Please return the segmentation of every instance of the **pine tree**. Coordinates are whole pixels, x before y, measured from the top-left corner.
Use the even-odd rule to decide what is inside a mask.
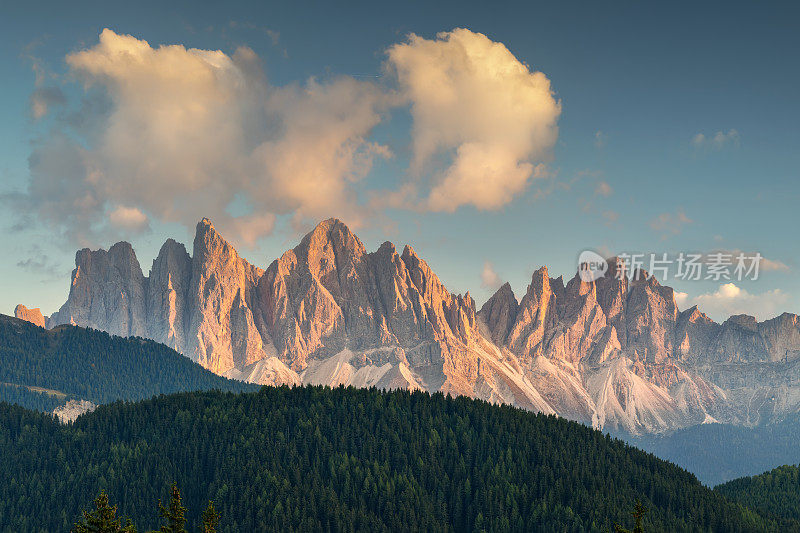
[[[201,533],[216,533],[220,520],[220,515],[213,506],[213,502],[209,501],[207,508],[202,512],[200,529]]]
[[[642,522],[642,518],[647,513],[647,509],[641,501],[637,499],[634,509],[631,513],[635,522],[633,531],[628,530],[616,524],[614,526],[615,533],[644,533]]]
[[[82,518],[73,526],[72,533],[136,533],[135,528],[129,519],[124,527],[122,527],[120,518],[116,517],[117,505],[110,506],[108,496],[105,491],[101,491],[100,495],[93,501],[95,509],[91,511],[82,511]]]
[[[170,501],[168,507],[164,507],[159,500],[159,514],[167,523],[161,526],[159,531],[162,533],[188,533],[185,528],[186,522],[185,514],[186,508],[182,506],[182,501],[180,492],[176,483],[172,484]]]

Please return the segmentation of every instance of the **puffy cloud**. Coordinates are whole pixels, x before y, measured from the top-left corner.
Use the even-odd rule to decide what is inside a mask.
[[[191,228],[203,215],[212,218],[218,226],[248,244],[271,231],[277,214],[290,214],[297,220],[335,215],[356,223],[364,216],[353,186],[369,169],[374,158],[388,156],[388,150],[366,139],[391,98],[373,83],[344,78],[274,87],[267,82],[255,52],[241,47],[233,55],[175,45],[151,46],[148,42],[105,29],[96,45],[66,56],[71,75],[85,86],[89,94],[103,93],[106,103],[82,110],[80,125],[71,130],[66,122],[41,140],[31,156],[29,190],[11,198],[20,209],[32,210],[80,244],[91,243],[102,235],[147,224],[145,213],[161,221],[182,223]],[[238,195],[246,199],[244,208],[235,213],[229,208]]]
[[[135,207],[118,206],[109,213],[108,217],[111,224],[116,227],[125,230],[133,232],[138,232],[143,230],[148,227],[148,218],[141,210]]]
[[[391,99],[373,84],[343,76],[325,85],[312,79],[303,87],[294,85],[273,91],[265,102],[272,114],[283,115],[281,137],[262,143],[254,152],[254,163],[258,169],[263,169],[270,178],[268,183],[248,188],[250,196],[278,212],[293,211],[298,219],[307,218],[316,219],[328,216],[344,217],[352,224],[359,225],[363,222],[364,210],[357,205],[353,184],[367,175],[376,157],[385,158],[392,157],[388,147],[367,140],[366,135],[381,120],[380,111]]]
[[[732,283],[727,283],[722,285],[714,292],[699,295],[693,298],[684,297],[678,305],[684,304],[684,308],[690,305],[696,305],[703,311],[717,320],[724,320],[731,315],[746,314],[754,316],[759,320],[769,319],[777,316],[785,310],[789,302],[789,295],[779,289],[770,290],[759,294],[753,294]]]
[[[731,129],[726,132],[719,131],[712,135],[708,136],[702,133],[696,134],[692,139],[692,144],[697,148],[709,148],[720,149],[727,145],[731,145],[738,146],[740,139],[738,131],[734,129]]]
[[[105,29],[95,44],[66,56],[70,79],[77,80],[86,89],[81,108],[62,114],[33,146],[27,190],[0,196],[20,213],[43,222],[55,235],[85,247],[115,238],[121,233],[145,230],[155,223],[181,223],[191,229],[204,215],[240,244],[252,244],[272,231],[280,214],[300,227],[324,217],[337,216],[356,226],[375,219],[376,210],[386,206],[450,212],[465,204],[488,210],[501,208],[523,192],[532,179],[548,175],[544,164],[556,139],[560,104],[553,96],[548,78],[519,61],[504,45],[463,28],[427,40],[414,35],[389,49],[385,65],[397,75],[385,83],[340,76],[276,86],[268,82],[259,57],[249,48],[241,47],[231,54],[176,45],[151,46],[147,41]],[[396,190],[380,201],[359,185],[377,160],[392,157],[391,149],[374,141],[371,131],[397,106],[411,106],[413,155],[410,171]],[[61,91],[45,89],[38,83],[31,99],[33,117],[43,117],[52,105],[64,103]]]
[[[673,293],[674,300],[676,305],[680,310],[684,310],[688,308],[689,297],[688,293],[675,290]]]
[[[481,286],[485,289],[493,291],[497,290],[504,283],[496,272],[492,263],[488,261],[486,261],[481,272]]]
[[[438,34],[436,39],[429,40],[411,33],[406,42],[394,45],[388,51],[388,66],[397,76],[401,91],[411,104],[413,157],[412,169],[418,173],[438,160],[437,155],[452,155],[452,160],[434,181],[429,196],[422,204],[429,210],[451,212],[463,205],[472,205],[479,209],[490,210],[504,206],[525,189],[531,178],[545,175],[544,169],[533,162],[546,160],[557,138],[560,103],[555,99],[548,78],[517,59],[502,43],[494,42],[482,34],[461,28]]]

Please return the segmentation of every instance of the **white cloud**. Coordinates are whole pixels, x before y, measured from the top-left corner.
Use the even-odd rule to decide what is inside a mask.
[[[133,211],[119,211],[118,205],[162,221],[183,223],[190,228],[203,216],[211,217],[218,227],[249,244],[272,230],[276,214],[291,214],[297,222],[336,215],[356,224],[364,217],[353,186],[369,169],[374,158],[388,156],[388,150],[366,139],[391,99],[373,83],[345,77],[277,87],[268,84],[255,52],[241,47],[231,56],[220,51],[200,50],[177,45],[151,46],[148,42],[105,29],[96,45],[66,56],[69,72],[93,94],[102,91],[107,101],[97,109],[83,109],[82,118],[89,130],[69,131],[65,123],[39,142],[31,158],[28,193],[12,198],[21,210],[35,211],[73,240],[86,244],[121,227],[126,229],[142,220],[131,218]],[[233,216],[228,208],[238,195],[246,199],[247,209]]]
[[[437,160],[436,155],[452,154],[452,160],[434,181],[423,207],[435,211],[451,212],[464,205],[472,205],[479,209],[490,210],[501,208],[523,192],[532,178],[546,175],[544,168],[535,164],[547,159],[558,135],[557,120],[561,109],[552,92],[548,78],[519,61],[502,43],[494,42],[482,34],[461,28],[438,34],[436,39],[430,40],[411,34],[406,42],[394,45],[388,51],[388,66],[396,75],[402,92],[411,104],[413,123],[413,170],[420,174]]]
[[[698,148],[709,148],[720,149],[728,145],[738,146],[740,139],[738,131],[734,129],[730,129],[727,132],[719,131],[712,135],[708,136],[702,133],[696,134],[692,139],[692,144]]]
[[[275,87],[267,80],[260,58],[248,47],[239,47],[233,54],[174,45],[151,46],[149,42],[105,28],[96,44],[65,56],[71,78],[82,84],[87,92],[78,113],[64,113],[33,147],[27,191],[0,196],[21,215],[37,218],[63,239],[87,247],[116,237],[122,231],[142,231],[157,222],[177,222],[191,229],[201,217],[210,217],[218,228],[242,244],[251,244],[272,231],[277,215],[286,215],[297,227],[334,215],[356,226],[375,219],[377,209],[388,206],[450,212],[465,204],[489,211],[503,207],[524,191],[532,179],[549,175],[545,166],[556,138],[560,103],[554,98],[548,78],[519,61],[504,45],[463,28],[427,40],[415,35],[387,50],[386,68],[397,74],[384,84],[341,75]],[[391,150],[371,139],[372,131],[395,107],[410,106],[413,120],[411,169],[393,193],[380,202],[360,184],[377,160],[393,156]],[[51,105],[63,103],[61,91],[46,91],[38,86],[31,99],[33,117],[44,117]]]
[[[674,300],[676,305],[680,310],[684,310],[688,308],[689,297],[688,293],[675,290],[673,293]]]
[[[502,280],[496,272],[492,263],[488,261],[486,261],[481,272],[481,286],[485,289],[495,291],[502,286],[503,282]]]
[[[141,231],[148,226],[148,218],[140,209],[133,207],[117,206],[114,210],[110,212],[108,216],[110,223],[118,228],[135,232]]]
[[[759,294],[753,294],[732,283],[722,284],[716,291],[690,298],[683,293],[676,293],[676,302],[681,310],[696,304],[700,310],[719,321],[727,319],[730,315],[743,314],[755,316],[759,321],[773,318],[783,312],[789,303],[789,295],[779,289],[770,290]],[[679,302],[678,294],[682,295]]]

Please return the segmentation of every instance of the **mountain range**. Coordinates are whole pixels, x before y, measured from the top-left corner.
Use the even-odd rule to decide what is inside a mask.
[[[474,397],[577,420],[596,427],[635,434],[658,433],[713,422],[750,426],[775,421],[800,410],[800,326],[797,315],[785,313],[764,323],[742,314],[717,324],[696,307],[680,312],[672,290],[641,269],[629,275],[621,261],[613,257],[604,276],[596,280],[551,278],[546,267],[538,268],[521,300],[504,284],[478,311],[471,295],[451,294],[426,262],[408,245],[399,253],[390,241],[370,253],[345,224],[333,218],[323,222],[264,270],[248,262],[219,234],[207,218],[198,223],[191,256],[180,242],[166,240],[146,277],[130,244],[121,241],[107,250],[78,250],[67,302],[50,317],[19,305],[15,316],[49,328],[66,323],[93,328],[124,337],[145,337],[169,346],[217,374],[258,384],[314,384],[413,389]]]

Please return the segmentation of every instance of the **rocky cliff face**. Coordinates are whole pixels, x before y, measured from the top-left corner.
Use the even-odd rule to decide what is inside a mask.
[[[107,251],[78,251],[68,302],[46,322],[49,327],[68,322],[125,336],[140,335],[167,344],[213,371],[233,378],[268,384],[316,384],[414,388],[465,395],[560,415],[601,427],[624,429],[632,433],[655,432],[711,421],[753,424],[800,409],[800,324],[796,315],[787,314],[758,324],[752,317],[738,316],[718,325],[696,308],[679,313],[672,290],[641,271],[628,278],[620,261],[612,258],[607,274],[594,282],[550,277],[545,266],[536,271],[520,302],[506,283],[478,311],[470,294],[452,295],[424,260],[408,245],[399,253],[389,241],[370,253],[346,225],[335,219],[325,221],[264,270],[250,264],[205,219],[198,224],[191,257],[183,245],[168,239],[145,278],[130,244],[120,242]],[[20,306],[17,312],[37,321],[40,317]]]
[[[74,324],[101,330],[120,336],[146,336],[145,303],[146,281],[131,245],[125,242],[120,242],[111,247],[108,251],[83,249],[76,253],[76,267],[72,273],[72,281],[68,299],[58,312],[50,317],[50,327],[61,324]]]
[[[502,332],[517,301],[508,286],[500,289],[478,313],[493,341],[522,359],[525,374],[556,412],[599,426],[621,428],[633,433],[665,431],[677,427],[717,421],[749,425],[773,420],[800,409],[800,326],[797,315],[785,314],[760,324],[751,316],[735,316],[719,325],[694,307],[679,313],[671,290],[643,271],[635,272],[631,278],[616,273],[624,266],[614,257],[605,276],[590,284],[574,277],[563,290],[559,281],[548,277],[544,268],[535,272],[507,335]]]
[[[14,313],[16,318],[27,321],[42,328],[46,328],[46,321],[39,308],[28,309],[25,305],[20,304],[15,307]]]

